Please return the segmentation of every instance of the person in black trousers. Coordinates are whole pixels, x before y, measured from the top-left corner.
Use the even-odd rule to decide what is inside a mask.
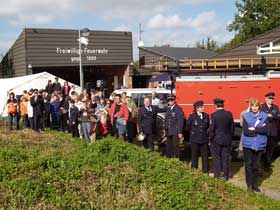
[[[154,150],[154,143],[156,131],[156,119],[157,113],[161,112],[165,112],[164,111],[163,109],[159,109],[158,106],[155,106],[151,105],[151,99],[147,97],[145,98],[144,99],[144,106],[140,109],[138,117],[139,132],[145,134],[145,138],[143,141],[143,146],[151,150]]]
[[[36,131],[40,131],[38,130],[41,129],[41,119],[44,107],[42,96],[38,94],[38,90],[36,88],[34,91],[34,97],[33,95],[30,99],[30,103],[33,108],[34,127],[32,128]]]
[[[61,131],[66,132],[64,131],[68,131],[68,129],[67,122],[69,118],[69,102],[70,98],[69,96],[65,96],[67,97],[63,98],[60,104],[60,119],[61,117],[60,123],[60,127]]]
[[[274,92],[270,92],[265,95],[265,103],[261,105],[261,111],[265,112],[268,116],[268,132],[267,136],[268,136],[266,148],[262,158],[264,167],[264,171],[269,172],[271,169],[271,165],[273,156],[273,152],[277,144],[278,136],[278,129],[277,124],[280,118],[279,110],[278,106],[273,103],[275,95],[275,93]]]
[[[50,119],[50,106],[51,94],[49,94],[47,90],[43,90],[42,93],[43,101],[44,105],[43,120],[42,119],[43,124],[43,128],[50,128],[51,124]]]
[[[211,115],[211,121],[209,129],[210,139],[211,139],[210,144],[210,148],[212,156],[214,167],[214,178],[220,178],[220,172],[223,170],[224,179],[227,180],[229,179],[229,163],[231,150],[231,146],[234,133],[234,123],[232,113],[228,111],[224,110],[224,100],[217,98],[213,100],[217,111]]]
[[[269,122],[268,115],[264,112],[260,110],[260,104],[258,100],[252,97],[249,101],[250,110],[242,115],[243,121],[242,143],[244,154],[245,171],[246,179],[246,183],[249,190],[257,193],[261,192],[260,188],[258,187],[259,165],[262,154],[266,147],[267,143],[267,135]]]
[[[70,106],[69,111],[69,125],[71,130],[72,136],[73,137],[79,137],[78,124],[79,111],[77,107],[75,105],[75,101],[71,99],[69,105]]]
[[[209,168],[208,157],[208,148],[209,138],[208,134],[209,122],[209,116],[208,114],[204,112],[204,102],[202,101],[196,101],[193,106],[194,106],[194,112],[190,114],[190,115],[187,121],[187,129],[188,129],[190,133],[191,151],[191,167],[194,168],[198,168],[198,161],[199,153],[201,154],[202,160],[202,169],[203,173],[208,173]]]
[[[180,147],[179,149],[180,140],[184,138],[182,132],[183,134],[183,130],[185,119],[184,112],[180,106],[176,104],[176,97],[173,93],[168,96],[168,106],[165,116],[165,124],[167,140],[166,155],[167,157],[172,158],[179,158],[180,154]]]

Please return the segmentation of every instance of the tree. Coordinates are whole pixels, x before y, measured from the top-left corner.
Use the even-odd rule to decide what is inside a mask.
[[[171,44],[167,44],[157,45],[155,43],[154,47],[163,47],[168,48],[172,47]]]
[[[231,47],[270,30],[280,25],[280,0],[242,0],[240,1],[236,1],[237,12],[235,15],[234,21],[228,25],[228,30],[237,32],[235,36],[231,42],[227,44],[227,47]]]
[[[214,51],[215,52],[219,51],[220,48],[219,43],[212,38],[210,37],[205,38],[207,39],[203,39],[199,41],[196,41],[195,46],[195,47],[208,50],[210,51]]]

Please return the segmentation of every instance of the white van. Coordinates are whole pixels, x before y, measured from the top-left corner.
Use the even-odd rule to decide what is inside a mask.
[[[132,97],[137,105],[138,107],[142,107],[144,105],[143,102],[145,97],[149,97],[151,98],[152,93],[154,90],[157,94],[157,96],[162,95],[164,96],[165,100],[166,101],[167,101],[167,97],[171,92],[172,91],[164,88],[133,88],[131,89],[120,89],[113,91],[117,94],[122,94],[123,92],[130,93],[131,93]]]

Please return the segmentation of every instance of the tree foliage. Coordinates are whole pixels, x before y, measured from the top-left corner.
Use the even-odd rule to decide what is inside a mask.
[[[196,41],[195,46],[195,47],[207,50],[216,52],[220,50],[220,46],[218,42],[212,38],[210,37],[205,38],[207,39],[201,39],[203,40]]]
[[[237,32],[235,36],[231,41],[231,42],[227,44],[227,47],[231,47],[245,41],[258,35],[266,32],[280,25],[280,0],[238,0],[236,2],[237,12],[235,15],[234,21],[228,25],[228,30]]]
[[[171,48],[172,46],[172,45],[168,43],[166,44],[158,45],[154,44],[154,47],[160,47]]]

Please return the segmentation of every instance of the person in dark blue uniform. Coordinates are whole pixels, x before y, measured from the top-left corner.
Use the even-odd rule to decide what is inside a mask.
[[[156,106],[152,105],[151,102],[150,98],[146,97],[145,99],[144,97],[144,106],[140,109],[138,117],[139,132],[145,134],[145,138],[143,141],[143,145],[145,148],[149,148],[150,150],[154,150],[154,145],[155,135],[157,131],[156,128],[156,119],[157,113],[162,112],[164,112],[164,109],[161,109]]]
[[[209,122],[209,116],[208,114],[204,112],[204,102],[202,101],[196,101],[193,106],[194,106],[194,112],[190,114],[190,115],[187,121],[187,129],[188,129],[190,133],[191,151],[191,167],[194,168],[198,168],[198,161],[199,153],[201,154],[202,160],[202,169],[203,173],[208,173],[208,148],[209,138],[208,134]]]
[[[183,133],[182,135],[184,124],[184,118],[185,120],[184,114],[181,108],[181,107],[176,104],[176,97],[173,93],[168,96],[168,106],[165,117],[165,124],[167,140],[166,155],[167,157],[174,158],[179,158],[179,142],[183,137]]]
[[[220,178],[220,172],[223,170],[225,180],[229,180],[229,168],[228,164],[229,164],[230,155],[232,140],[234,133],[234,123],[232,113],[228,111],[224,110],[224,100],[217,98],[213,100],[217,111],[211,114],[211,121],[209,129],[210,139],[211,139],[210,144],[210,148],[212,156],[214,167],[214,178]]]
[[[263,156],[263,158],[264,170],[268,172],[269,171],[271,170],[271,166],[273,154],[273,151],[276,146],[277,142],[278,130],[277,125],[279,118],[280,120],[279,110],[278,106],[273,103],[275,95],[275,93],[274,92],[270,92],[265,95],[265,103],[261,105],[261,111],[265,112],[268,116],[268,132],[267,136],[268,136],[267,142],[266,151]]]

